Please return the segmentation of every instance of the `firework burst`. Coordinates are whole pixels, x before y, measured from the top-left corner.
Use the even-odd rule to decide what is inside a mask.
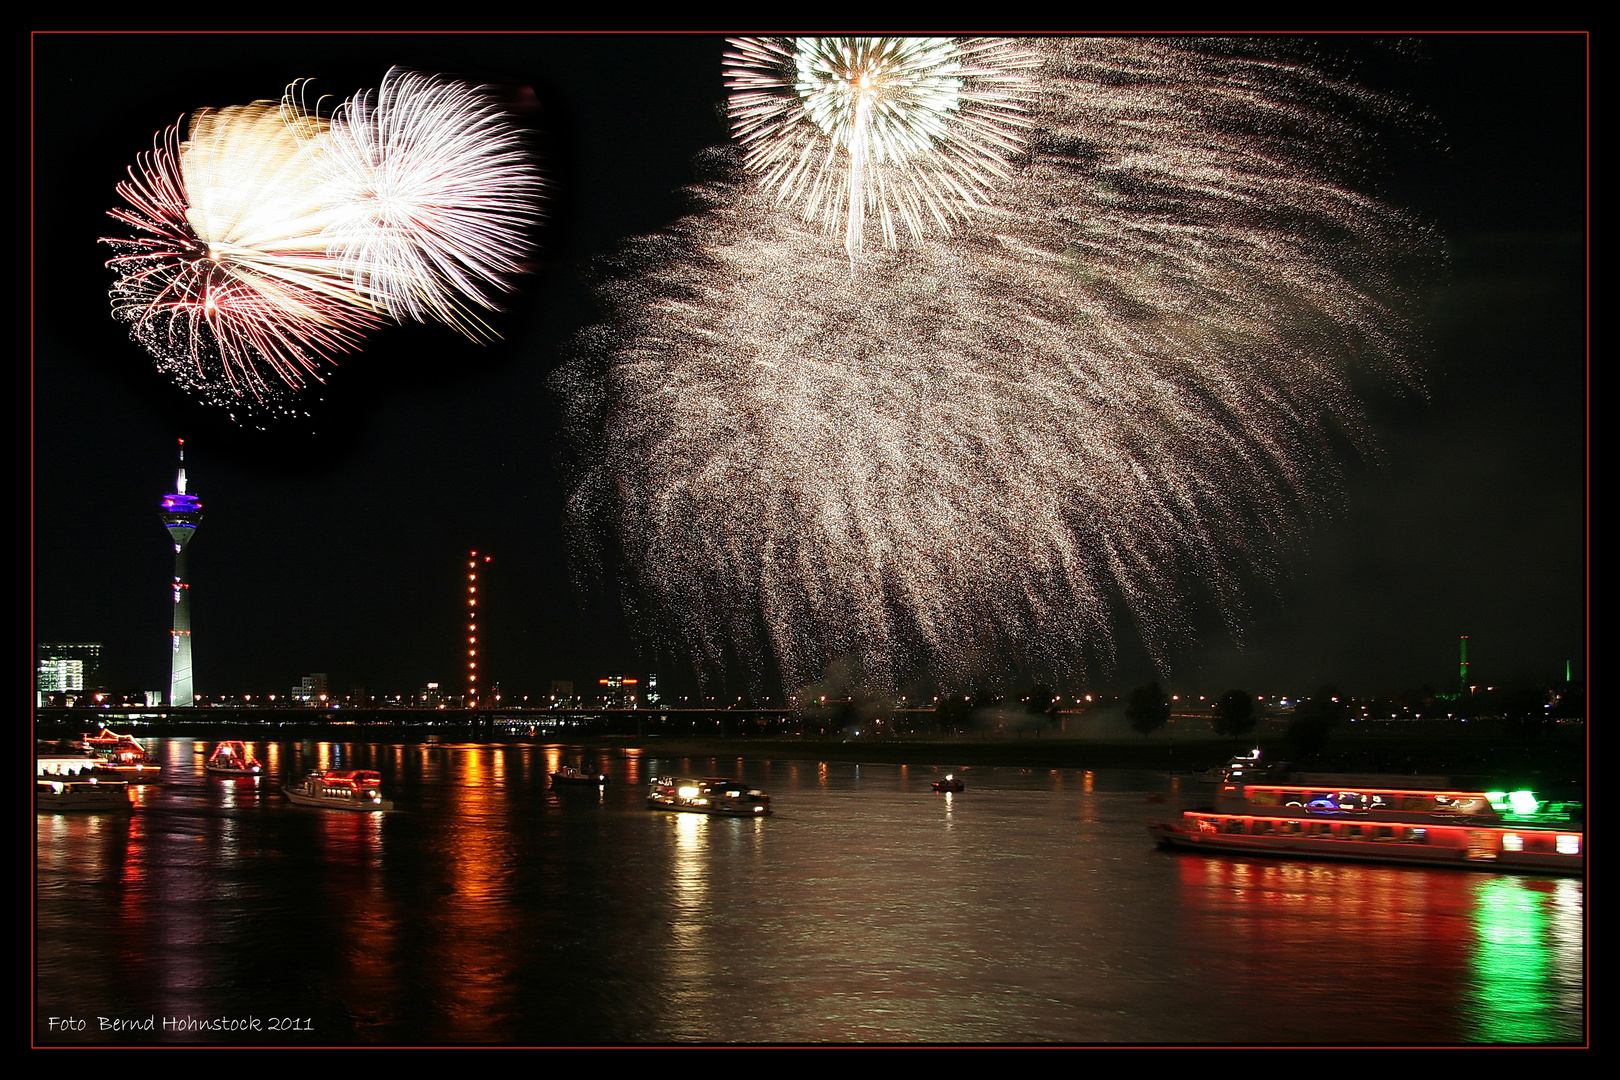
[[[215,401],[274,398],[318,375],[320,358],[356,347],[364,331],[381,323],[332,255],[311,147],[284,119],[280,102],[258,102],[253,105],[196,114],[182,143],[178,126],[167,130],[116,189],[129,208],[112,210],[111,216],[133,229],[134,237],[106,240],[121,252],[108,263],[119,275],[111,293],[114,315],[131,324],[133,334],[179,382]]]
[[[988,192],[1008,177],[1007,160],[1022,150],[1029,82],[1025,75],[1037,59],[1009,43],[993,39],[824,37],[787,40],[733,38],[726,69],[734,131],[750,166],[783,205],[796,208],[805,219],[843,233],[846,252],[852,263],[863,249],[865,220],[875,214],[887,248],[897,247],[902,227],[911,239],[946,232],[987,201]]]
[[[375,95],[364,91],[339,108],[322,162],[326,185],[339,217],[333,229],[342,263],[374,305],[396,320],[439,320],[476,339],[494,335],[471,308],[497,309],[493,297],[526,267],[528,229],[535,223],[540,185],[519,135],[502,109],[485,93],[464,83],[393,69]]]
[[[1401,378],[1404,332],[1391,267],[1421,243],[1420,231],[1340,181],[1338,151],[1356,149],[1355,93],[1279,56],[1142,39],[1042,42],[1028,153],[985,211],[951,237],[868,255],[858,276],[825,233],[779,210],[779,193],[721,154],[718,178],[697,190],[704,206],[665,235],[634,247],[603,293],[618,318],[591,331],[560,379],[588,454],[573,508],[588,537],[604,526],[627,557],[635,591],[709,674],[730,662],[779,671],[792,688],[846,657],[870,684],[890,687],[922,671],[957,686],[1025,664],[1062,672],[1111,663],[1119,621],[1131,618],[1160,662],[1188,624],[1189,603],[1211,597],[1237,626],[1243,580],[1272,572],[1337,478],[1330,439],[1364,437],[1348,369],[1361,362]]]
[[[319,381],[334,355],[357,349],[365,333],[392,320],[436,318],[475,338],[494,336],[472,310],[494,308],[493,298],[520,273],[541,184],[524,157],[519,132],[484,92],[457,81],[391,70],[377,95],[366,92],[339,106],[329,120],[304,105],[296,83],[280,101],[195,113],[182,141],[178,125],[164,132],[116,188],[126,205],[109,213],[134,235],[103,239],[119,253],[107,264],[119,274],[111,291],[113,311],[174,379],[204,399],[233,409],[282,408],[308,381]]]

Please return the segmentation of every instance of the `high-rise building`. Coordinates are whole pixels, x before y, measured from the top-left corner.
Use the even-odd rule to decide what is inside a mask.
[[[42,705],[54,700],[56,696],[63,696],[62,703],[67,703],[67,697],[75,697],[99,685],[101,643],[83,642],[43,642],[37,644],[36,673],[36,703]]]
[[[618,673],[599,680],[599,685],[605,689],[602,699],[605,705],[610,708],[633,708],[637,703],[636,690],[638,679],[626,678]]]
[[[180,439],[179,453],[180,459],[175,491],[164,496],[162,504],[162,521],[173,542],[175,555],[173,586],[173,618],[169,704],[170,708],[193,706],[194,698],[192,637],[189,597],[189,581],[186,556],[187,547],[202,518],[202,504],[196,496],[188,494],[183,444]]]

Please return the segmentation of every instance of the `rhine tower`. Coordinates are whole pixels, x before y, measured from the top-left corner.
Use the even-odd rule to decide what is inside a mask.
[[[162,521],[173,541],[175,556],[173,595],[172,660],[169,700],[169,707],[188,707],[194,704],[192,641],[186,549],[202,518],[202,504],[196,496],[187,493],[187,479],[184,464],[184,442],[182,438],[179,450],[180,463],[174,492],[164,496],[162,503]]]

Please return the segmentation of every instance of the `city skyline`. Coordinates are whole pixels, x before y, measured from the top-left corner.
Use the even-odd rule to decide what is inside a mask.
[[[680,212],[696,154],[724,142],[719,37],[259,36],[228,60],[186,36],[145,34],[139,66],[119,35],[36,36],[34,467],[35,640],[105,641],[109,682],[151,686],[166,630],[164,548],[150,528],[150,504],[181,437],[208,478],[210,539],[192,555],[200,694],[285,685],[300,672],[331,671],[335,685],[402,686],[457,682],[464,610],[457,570],[469,549],[491,553],[480,670],[514,694],[542,694],[554,678],[583,682],[607,671],[658,670],[672,688],[692,669],[638,640],[613,582],[576,583],[564,521],[566,444],[546,380],[592,312],[580,276],[617,244],[667,226]],[[1289,556],[1277,582],[1249,582],[1239,650],[1215,613],[1199,611],[1193,640],[1173,650],[1168,684],[1313,687],[1329,681],[1356,693],[1394,692],[1455,677],[1457,636],[1468,634],[1473,668],[1489,681],[1560,677],[1568,659],[1585,678],[1585,38],[1578,36],[1430,36],[1396,49],[1362,38],[1322,38],[1320,51],[1358,66],[1348,76],[1409,101],[1411,128],[1386,132],[1386,197],[1437,228],[1450,265],[1424,292],[1428,350],[1421,393],[1370,392],[1376,459],[1348,461],[1343,501]],[[444,333],[382,333],[366,352],[343,358],[307,421],[242,430],[165,383],[107,311],[104,253],[95,250],[116,181],[157,129],[189,109],[263,99],[300,76],[337,95],[370,84],[396,62],[521,87],[552,190],[538,271],[493,325],[506,340],[480,349]],[[1119,669],[1092,682],[1117,688],[1158,676],[1123,625]]]

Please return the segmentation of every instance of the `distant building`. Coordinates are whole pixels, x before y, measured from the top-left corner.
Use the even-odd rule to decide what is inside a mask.
[[[36,648],[36,703],[42,705],[54,696],[77,696],[99,685],[101,642],[51,642],[38,644]]]
[[[550,708],[570,708],[576,705],[574,697],[574,688],[571,680],[553,680],[551,683]]]
[[[303,678],[300,685],[292,687],[290,697],[296,704],[318,706],[324,704],[327,698],[327,675],[323,673],[314,673]]]
[[[46,642],[37,644],[36,651],[42,679],[47,665],[62,666],[62,670],[77,670],[76,681],[55,688],[66,690],[81,690],[99,685],[102,647],[100,642]]]
[[[607,708],[630,708],[636,706],[638,679],[626,678],[618,673],[598,680],[599,686],[603,688],[603,701]]]
[[[661,701],[661,696],[658,690],[657,673],[647,673],[645,681],[645,686],[642,701],[645,707],[653,708],[658,706]]]

